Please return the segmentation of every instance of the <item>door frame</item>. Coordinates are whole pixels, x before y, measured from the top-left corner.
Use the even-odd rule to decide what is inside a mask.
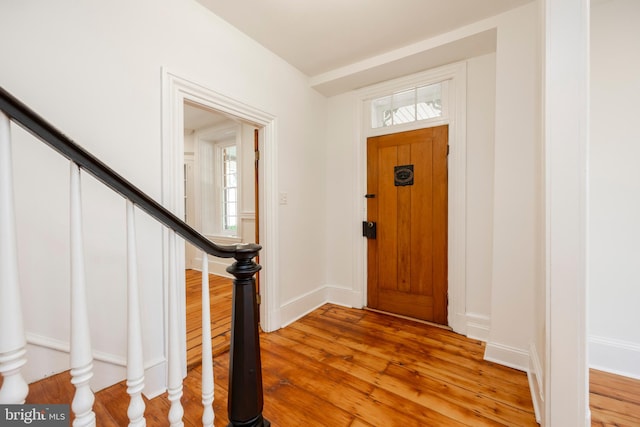
[[[194,188],[195,166],[195,157],[194,153],[184,153],[184,161],[185,169],[184,167],[185,197],[186,202],[184,216],[186,224],[196,224],[195,215],[195,203],[194,198],[198,191]],[[185,247],[185,268],[188,269],[193,268],[197,265],[196,261],[195,248],[191,247]],[[187,174],[188,166],[191,172]]]
[[[467,335],[466,296],[466,98],[467,62],[463,61],[366,88],[358,92],[358,105],[361,122],[358,139],[357,166],[356,164],[358,194],[363,196],[367,191],[367,141],[368,137],[448,124],[450,153],[448,157],[449,182],[448,186],[448,325],[456,332]],[[436,119],[372,130],[370,124],[369,101],[413,86],[437,83],[445,80],[449,82],[447,94],[448,108],[445,116]],[[362,303],[366,308],[367,300],[367,250],[366,239],[355,239],[354,247],[356,283],[362,295]],[[367,219],[366,198],[357,198],[357,217],[353,222],[358,224]]]
[[[448,137],[448,124],[436,127],[425,127],[415,130],[382,135],[367,138],[367,183],[374,187],[367,187],[367,193],[373,193],[373,198],[367,199],[368,221],[375,221],[382,230],[375,239],[367,239],[367,272],[373,274],[367,277],[367,303],[370,308],[423,320],[440,325],[448,325],[447,301],[448,289],[448,239],[446,226],[448,222],[448,161],[447,157]],[[398,175],[393,175],[399,164],[411,164],[411,170],[416,172],[408,187],[398,187]],[[431,233],[432,239],[431,244],[422,243],[421,249],[413,253],[404,253],[406,264],[410,266],[407,271],[399,258],[409,245],[412,252],[414,243],[423,239],[416,230]],[[383,239],[387,225],[396,226],[407,220],[410,236],[398,230]],[[391,212],[382,207],[389,201],[385,196],[409,203],[405,210],[398,206]],[[419,265],[427,256],[431,261],[431,270],[422,270]],[[395,261],[390,266],[383,260],[391,254],[388,250],[396,251]],[[415,214],[419,218],[430,217],[429,221],[417,225]],[[419,199],[429,197],[431,204],[424,205]],[[403,275],[405,288],[400,290]],[[396,154],[388,158],[390,151]],[[414,261],[418,264],[414,271]],[[396,286],[388,280],[397,282]]]
[[[258,273],[262,284],[261,291],[260,321],[262,329],[268,332],[278,328],[277,305],[279,298],[277,262],[278,232],[277,207],[277,147],[276,130],[277,118],[273,115],[217,92],[191,79],[186,78],[164,67],[161,71],[162,93],[162,204],[179,217],[183,217],[183,174],[184,140],[183,128],[184,116],[184,102],[189,101],[235,117],[259,127],[261,148],[261,164],[259,181],[262,185],[259,202],[259,210],[261,214],[258,219],[262,249],[260,255],[262,270]],[[167,230],[163,228],[163,282],[165,302],[165,314],[168,312],[168,290],[170,286],[178,286],[178,294],[182,301],[178,301],[179,317],[184,324],[180,326],[181,353],[183,357],[183,373],[186,373],[186,333],[184,281],[185,258],[183,241]],[[165,349],[168,341],[168,316],[165,315],[164,329]]]

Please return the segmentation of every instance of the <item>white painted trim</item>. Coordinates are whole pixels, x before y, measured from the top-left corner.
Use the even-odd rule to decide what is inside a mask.
[[[344,288],[339,286],[325,285],[326,291],[327,302],[351,308],[355,308],[359,309],[363,308],[362,301],[362,293],[358,291],[355,291],[349,288]]]
[[[501,14],[490,17],[456,29],[452,31],[424,40],[378,55],[317,75],[311,76],[310,81],[311,87],[317,88],[348,77],[357,74],[369,71],[377,68],[430,50],[477,34],[497,28],[500,21],[511,11],[508,11]]]
[[[232,264],[233,264],[234,260],[232,259],[225,259],[213,257],[209,256],[208,265],[209,274],[211,274],[231,279],[235,278],[225,270]],[[202,259],[200,254],[194,258],[194,262],[198,263],[198,265],[202,265]],[[197,271],[200,271],[200,268],[193,268]]]
[[[219,245],[233,245],[238,243],[242,243],[242,238],[237,236],[233,236],[215,235],[204,234],[205,237]]]
[[[640,345],[636,343],[605,337],[591,335],[589,338],[589,367],[595,369],[640,380]]]
[[[467,337],[474,339],[480,340],[486,342],[489,340],[490,326],[490,316],[482,315],[474,313],[466,313],[466,327]]]
[[[235,122],[230,125],[218,126],[196,132],[194,140],[195,150],[198,154],[196,158],[198,178],[210,173],[214,175],[212,188],[204,189],[202,183],[198,184],[197,211],[199,218],[199,225],[201,230],[212,230],[216,236],[236,238],[239,240],[243,234],[242,223],[238,221],[237,228],[234,233],[229,232],[225,233],[222,229],[222,225],[219,221],[222,216],[222,176],[220,172],[223,164],[222,153],[223,148],[235,145],[238,169],[236,174],[237,186],[237,208],[242,211],[243,191],[242,168],[243,162],[241,130],[241,125]],[[203,225],[208,219],[204,217],[203,212],[204,206],[213,206],[212,217],[219,220],[211,224]],[[204,154],[210,150],[213,155],[209,157]]]
[[[281,325],[283,328],[290,324],[295,322],[309,313],[325,304],[327,301],[327,291],[325,286],[317,289],[283,303],[280,309]]]
[[[366,137],[366,125],[362,123],[357,128],[357,140],[359,143],[353,145],[355,163],[354,168],[355,176],[353,192],[355,196],[353,202],[354,224],[358,224],[367,219],[367,206],[360,196],[366,194],[367,172]],[[361,230],[357,230],[357,238],[352,239],[353,246],[352,249],[354,266],[353,281],[354,292],[358,292],[361,296],[360,307],[366,307],[367,303],[367,239],[361,237]],[[356,107],[356,117],[366,121],[364,111],[366,103],[362,95],[358,100]]]
[[[544,0],[544,107],[546,240],[545,281],[546,300],[544,373],[545,403],[543,426],[589,426],[589,395],[587,349],[587,263],[588,244],[587,227],[589,108],[589,0],[568,0],[562,1]]]
[[[279,296],[277,263],[278,235],[277,186],[277,159],[276,118],[272,115],[212,90],[190,79],[178,75],[163,67],[162,76],[162,204],[180,217],[183,209],[182,162],[184,147],[183,122],[183,106],[185,99],[253,124],[260,128],[261,157],[260,178],[260,242],[263,248],[260,254],[260,260],[263,268],[260,273],[261,283],[262,309],[260,315],[262,328],[267,332],[279,328],[278,307]],[[184,245],[179,245],[175,259],[170,259],[167,252],[168,239],[166,231],[163,243],[164,263],[165,301],[166,295],[169,262],[175,263],[177,272],[184,270]],[[184,310],[184,303],[180,309]]]
[[[0,390],[0,399],[1,403],[23,404],[28,395],[28,387],[23,374],[23,367],[26,363],[25,350],[26,345],[19,276],[18,247],[17,242],[14,197],[11,128],[9,117],[0,110],[0,233],[0,291],[1,296],[0,301],[0,374],[4,380],[4,385]]]
[[[81,180],[80,166],[72,161],[70,167],[70,268],[71,272],[70,283],[71,296],[70,313],[70,367],[71,381],[76,389],[71,404],[72,411],[75,415],[74,423],[78,426],[90,426],[95,425],[95,414],[93,410],[94,394],[89,383],[94,374],[90,327],[87,301],[84,247]]]
[[[260,254],[260,263],[263,267],[259,274],[261,279],[260,292],[262,300],[260,318],[261,328],[266,332],[274,331],[280,327],[280,308],[279,303],[280,299],[279,272],[277,268],[279,252],[278,193],[278,146],[276,137],[277,133],[277,119],[273,118],[268,124],[264,125],[260,131],[259,140],[263,145],[259,147],[261,152],[259,174],[259,182],[264,184],[260,187],[259,198],[259,219],[260,243],[263,248]]]
[[[58,340],[50,337],[46,337],[41,335],[28,332],[26,335],[28,344],[37,346],[66,353],[70,353],[70,346],[69,342]],[[99,361],[123,367],[126,367],[127,363],[125,357],[105,352],[94,350],[92,350],[93,359]]]
[[[543,375],[543,371],[535,344],[531,342],[529,354],[529,368],[527,372],[527,375],[535,413],[536,420],[540,425],[542,417],[541,414],[541,409],[544,408],[544,394]]]
[[[42,360],[52,361],[51,366],[61,366],[55,371],[60,372],[68,369],[69,363],[70,345],[68,341],[64,341],[28,332],[26,335],[29,358],[33,363],[27,365],[28,371],[27,381],[31,382],[39,380],[57,372],[41,372],[29,371],[30,367]],[[92,350],[94,365],[94,376],[91,381],[92,388],[96,391],[126,379],[126,357],[102,351]],[[158,396],[166,391],[166,361],[164,357],[148,360],[144,363],[145,377],[145,386],[144,393],[146,397],[151,398]]]
[[[351,308],[362,308],[362,296],[360,292],[337,286],[329,285],[325,285],[321,287],[286,302],[280,308],[281,327],[287,326],[303,317],[325,304],[329,303]]]
[[[166,390],[166,374],[167,370],[166,359],[162,358],[158,358],[145,363],[145,387],[143,393],[149,400],[163,394]]]
[[[451,148],[449,156],[449,213],[448,248],[449,318],[449,324],[455,332],[466,334],[465,323],[457,320],[466,315],[466,273],[467,269],[466,256],[466,224],[466,166],[466,108],[467,96],[466,92],[467,80],[467,63],[465,62],[457,65],[454,80],[456,85],[449,85],[455,102],[450,104],[450,127],[449,144]]]
[[[492,342],[486,344],[484,359],[496,363],[522,371],[528,371],[529,361],[529,352],[506,345]]]
[[[233,279],[233,276],[226,271],[226,268],[233,264],[234,260],[232,259],[226,259],[210,256],[208,263],[209,273],[215,275]],[[218,244],[223,245],[231,245],[244,242],[241,237],[205,235],[208,238]],[[202,263],[202,259],[201,252],[198,252],[194,258],[193,257],[194,262],[197,266],[191,269],[200,271],[200,266]],[[255,221],[255,213],[251,214],[246,214],[246,217],[240,218],[241,222],[251,222]]]
[[[451,148],[449,158],[448,229],[448,278],[449,296],[448,319],[449,326],[457,333],[467,334],[466,307],[466,122],[466,104],[467,62],[460,62],[365,88],[357,92],[361,124],[358,137],[359,142],[357,156],[358,162],[355,166],[357,173],[357,187],[356,194],[366,194],[366,141],[369,136],[368,113],[364,108],[368,100],[399,90],[417,85],[429,84],[444,80],[449,80],[449,92],[450,96],[449,115],[430,124],[449,124],[449,144]],[[366,307],[367,289],[367,279],[366,242],[362,240],[354,245],[356,279],[357,287],[362,290],[362,304]],[[356,198],[358,205],[353,223],[357,224],[366,219],[366,199]],[[401,131],[422,128],[423,123],[414,123],[413,125],[403,126]],[[392,127],[386,129],[386,133],[397,132],[399,128]]]
[[[362,308],[362,293],[337,286],[326,285],[285,302],[280,309],[281,327],[289,325],[298,320],[327,303],[339,305],[352,308]]]
[[[391,93],[416,86],[420,86],[434,84],[439,82],[456,78],[458,72],[464,72],[466,77],[466,61],[462,61],[457,63],[447,65],[396,79],[387,81],[360,89],[357,93],[360,99],[363,101],[369,100],[391,94]],[[425,126],[419,125],[411,128],[422,128]]]

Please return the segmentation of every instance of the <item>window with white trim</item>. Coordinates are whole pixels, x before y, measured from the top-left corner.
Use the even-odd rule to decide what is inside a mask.
[[[199,140],[199,158],[198,163],[200,170],[200,179],[199,183],[201,200],[200,205],[202,233],[209,238],[221,237],[238,238],[241,234],[239,216],[240,209],[239,166],[239,146],[236,131],[233,132],[223,132],[219,135],[208,136]]]
[[[238,180],[237,147],[234,143],[233,145],[225,145],[220,147],[221,170],[221,175],[220,179],[221,183],[221,227],[222,234],[229,234],[233,235],[237,234],[238,216]]]
[[[371,111],[371,128],[373,129],[393,126],[425,120],[434,119],[443,117],[445,110],[443,103],[443,94],[446,90],[446,81],[436,83],[422,86],[417,86],[410,89],[397,92],[390,95],[374,99],[370,101]]]

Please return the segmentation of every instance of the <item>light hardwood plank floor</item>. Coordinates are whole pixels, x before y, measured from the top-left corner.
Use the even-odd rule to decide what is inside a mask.
[[[636,380],[629,378],[591,369],[590,372],[590,404],[592,416],[592,426],[613,426],[635,427],[640,426],[640,380]]]
[[[210,274],[209,278],[211,318],[212,353],[215,356],[229,351],[232,304],[232,279]],[[201,300],[202,292],[201,288],[202,278],[202,272],[194,270],[186,270],[186,318],[187,340],[187,366],[193,366],[201,363],[202,341],[202,305]]]
[[[524,373],[483,360],[484,344],[442,329],[378,313],[327,304],[284,329],[261,336],[264,395],[265,400],[264,415],[276,427],[316,426],[320,427],[459,426],[536,426],[527,380]],[[591,403],[593,426],[640,426],[640,382],[593,371],[591,377]],[[126,425],[127,387],[122,382],[96,394],[96,412],[100,426]],[[36,403],[68,403],[72,400],[68,372],[31,385],[28,401]],[[227,426],[226,404],[228,381],[228,352],[215,357],[215,426]],[[190,370],[184,384],[185,426],[200,425],[201,410],[200,383],[201,368],[196,367]],[[164,395],[147,402],[147,426],[167,426],[168,401]]]

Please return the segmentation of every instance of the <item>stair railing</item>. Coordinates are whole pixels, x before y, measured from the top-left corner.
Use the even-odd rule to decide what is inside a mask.
[[[88,385],[93,373],[85,283],[80,183],[82,170],[89,173],[126,199],[127,227],[127,311],[128,315],[127,388],[130,399],[128,410],[129,426],[145,426],[144,403],[141,395],[144,384],[144,375],[134,216],[135,208],[141,209],[169,229],[169,257],[175,256],[176,235],[203,251],[202,299],[203,307],[203,340],[202,377],[203,426],[213,426],[214,415],[213,411],[214,385],[210,327],[209,298],[208,275],[208,256],[236,259],[227,271],[234,276],[228,403],[229,426],[266,427],[270,424],[262,415],[263,399],[255,276],[261,267],[253,261],[261,248],[258,244],[216,245],[66,136],[5,90],[0,87],[0,374],[3,378],[0,394],[0,404],[20,404],[25,402],[29,388],[20,371],[26,362],[26,342],[21,308],[15,224],[10,123],[15,122],[70,161],[71,239],[71,381],[76,389],[71,407],[75,417],[74,426],[96,426],[96,419],[93,410],[94,395]],[[182,379],[180,356],[177,284],[169,285],[168,396],[171,403],[168,418],[171,427],[183,426]],[[176,271],[169,271],[170,277],[176,277]]]

